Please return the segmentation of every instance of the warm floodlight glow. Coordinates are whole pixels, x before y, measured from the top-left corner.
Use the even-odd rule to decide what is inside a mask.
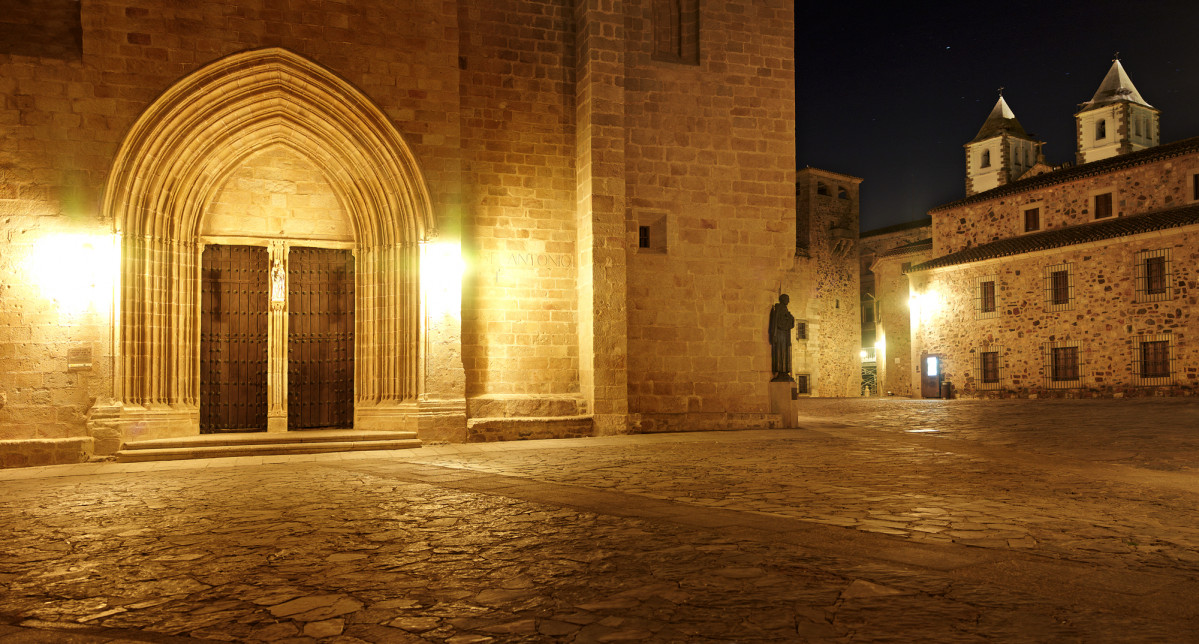
[[[60,314],[75,315],[93,311],[99,314],[107,314],[113,297],[112,292],[119,254],[114,237],[110,235],[56,234],[47,236],[36,242],[29,256],[27,267],[30,281],[41,289],[43,295],[56,303]]]
[[[940,294],[934,290],[930,290],[922,293],[913,293],[909,298],[909,308],[914,318],[920,322],[928,322],[939,313],[942,304]]]
[[[866,358],[868,354],[866,350],[861,350],[860,352],[860,356],[863,360],[864,359]]]
[[[456,241],[430,242],[422,244],[421,269],[422,289],[426,298],[427,313],[430,320],[436,320],[448,315],[458,318],[461,313],[462,278],[465,272],[465,262],[462,256],[460,242]]]
[[[929,377],[934,377],[938,376],[939,370],[939,359],[935,356],[926,356],[926,366],[925,375]]]

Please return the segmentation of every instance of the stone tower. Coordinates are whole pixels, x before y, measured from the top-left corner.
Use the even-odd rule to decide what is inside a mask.
[[[976,136],[965,145],[967,170],[966,194],[970,195],[1004,185],[1016,180],[1035,164],[1041,151],[1042,143],[1024,130],[1001,94],[997,102]]]
[[[1117,58],[1091,100],[1082,104],[1076,117],[1077,162],[1081,164],[1152,147],[1159,143],[1159,110],[1151,106],[1142,98]]]

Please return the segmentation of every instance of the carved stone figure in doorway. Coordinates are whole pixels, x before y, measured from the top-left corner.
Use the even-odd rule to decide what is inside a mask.
[[[792,382],[791,333],[795,325],[795,319],[788,309],[789,299],[788,294],[780,294],[778,302],[772,306],[769,318],[769,328],[768,333],[771,346],[772,366],[772,382]]]

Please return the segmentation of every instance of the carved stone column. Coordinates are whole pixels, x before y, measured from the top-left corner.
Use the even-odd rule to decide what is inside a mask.
[[[287,432],[287,380],[288,360],[287,349],[288,342],[287,309],[288,291],[287,276],[288,244],[283,241],[271,241],[269,249],[271,270],[270,281],[270,303],[268,337],[268,415],[267,428],[268,432]]]

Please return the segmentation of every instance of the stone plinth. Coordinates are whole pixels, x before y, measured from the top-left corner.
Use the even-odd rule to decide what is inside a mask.
[[[785,428],[793,428],[798,426],[797,386],[795,382],[769,382],[769,392],[771,413],[780,415],[782,419],[781,426]]]

